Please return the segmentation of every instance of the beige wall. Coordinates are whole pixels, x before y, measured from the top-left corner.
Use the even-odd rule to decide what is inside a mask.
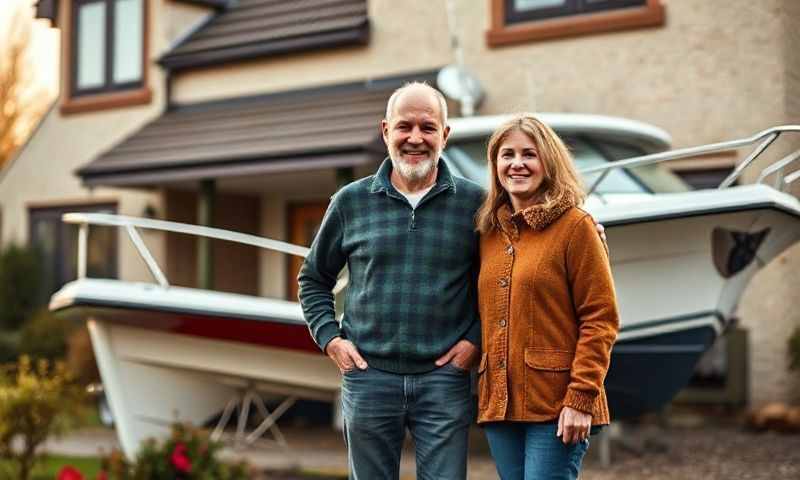
[[[748,378],[751,404],[756,407],[772,401],[800,403],[800,373],[789,371],[788,340],[794,328],[800,327],[800,311],[797,307],[797,295],[800,282],[800,243],[796,245],[768,265],[753,278],[741,301],[739,311],[742,326],[749,330],[750,370]]]
[[[348,82],[438,68],[451,62],[444,3],[427,0],[405,0],[401,2],[390,0],[368,0],[371,29],[369,46],[341,48],[324,51],[285,55],[230,66],[193,71],[175,76],[173,98],[181,103],[282,91]],[[425,46],[417,48],[408,48],[410,42]]]
[[[459,2],[459,16],[465,19],[460,30],[466,49],[466,63],[479,77],[489,92],[481,113],[495,113],[518,110],[595,113],[617,115],[653,123],[670,131],[678,147],[711,142],[751,133],[783,119],[782,60],[780,56],[783,27],[776,11],[779,0],[729,0],[722,9],[718,3],[692,0],[663,0],[668,17],[665,26],[529,43],[494,49],[488,49],[484,36],[474,34],[488,29],[488,11],[480,12],[469,2]],[[490,2],[479,2],[487,7]]]

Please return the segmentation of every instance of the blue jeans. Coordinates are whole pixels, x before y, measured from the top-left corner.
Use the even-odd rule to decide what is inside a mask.
[[[472,408],[469,373],[448,364],[433,371],[420,374],[394,374],[369,367],[363,371],[357,369],[344,374],[342,384],[342,408],[351,480],[395,480],[399,478],[400,457],[406,429],[410,431],[415,443],[417,479],[465,479],[469,428],[472,418]]]
[[[500,422],[485,424],[485,431],[492,455],[496,463],[498,473],[502,480],[576,480],[579,474],[583,458],[589,446],[589,440],[565,446],[556,435],[557,423],[524,423]]]

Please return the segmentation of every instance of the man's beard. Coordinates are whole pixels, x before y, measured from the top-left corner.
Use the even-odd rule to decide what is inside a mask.
[[[391,156],[392,165],[404,179],[414,182],[426,179],[431,173],[436,165],[438,159],[441,152],[437,152],[437,155],[430,159],[418,163],[414,165],[407,163],[401,158],[399,153],[397,159],[393,156]]]

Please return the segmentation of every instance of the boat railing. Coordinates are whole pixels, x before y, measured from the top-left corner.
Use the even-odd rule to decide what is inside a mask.
[[[753,149],[716,188],[723,189],[730,187],[753,162],[766,151],[768,147],[784,133],[800,133],[800,125],[781,125],[764,130],[749,137],[735,140],[673,150],[616,161],[604,165],[582,169],[581,174],[601,173],[590,185],[587,194],[592,194],[609,173],[616,169],[637,167],[704,155],[731,151],[754,145]],[[784,191],[786,187],[800,178],[800,169],[794,171],[787,175],[785,171],[790,164],[800,159],[800,150],[796,150],[790,154],[768,165],[760,172],[756,183],[764,183],[768,176],[775,175],[773,187],[780,191]]]
[[[229,241],[302,257],[307,256],[309,249],[298,245],[248,234],[240,233],[217,228],[159,220],[98,213],[66,213],[61,217],[65,223],[78,225],[78,251],[77,274],[78,279],[86,278],[87,272],[87,254],[89,225],[111,226],[124,229],[155,280],[161,287],[166,288],[170,286],[166,277],[139,234],[139,229],[145,229],[186,234],[214,239]],[[338,292],[343,287],[342,280],[346,283],[346,279],[341,278],[333,292]]]

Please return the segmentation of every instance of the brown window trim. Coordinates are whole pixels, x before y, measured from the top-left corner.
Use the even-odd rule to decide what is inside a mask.
[[[152,93],[150,89],[146,87],[135,90],[110,93],[106,93],[69,98],[67,95],[62,102],[60,109],[62,114],[66,115],[70,114],[104,110],[139,105],[149,104],[152,99]]]
[[[149,86],[149,48],[150,26],[150,0],[143,0],[143,39],[142,58],[143,64],[141,85],[133,89],[110,92],[102,92],[94,94],[73,95],[72,86],[73,70],[76,66],[72,56],[73,26],[73,11],[74,0],[66,2],[66,6],[63,10],[61,42],[63,46],[62,53],[62,69],[61,73],[63,92],[60,109],[61,115],[66,115],[105,110],[148,104],[152,101],[152,92]]]
[[[580,15],[560,17],[546,20],[528,22],[509,25],[505,24],[505,0],[491,0],[492,25],[486,34],[489,47],[496,47],[533,41],[556,38],[560,38],[612,31],[637,28],[659,26],[663,25],[665,21],[665,10],[660,0],[648,0],[645,6],[628,8]]]

